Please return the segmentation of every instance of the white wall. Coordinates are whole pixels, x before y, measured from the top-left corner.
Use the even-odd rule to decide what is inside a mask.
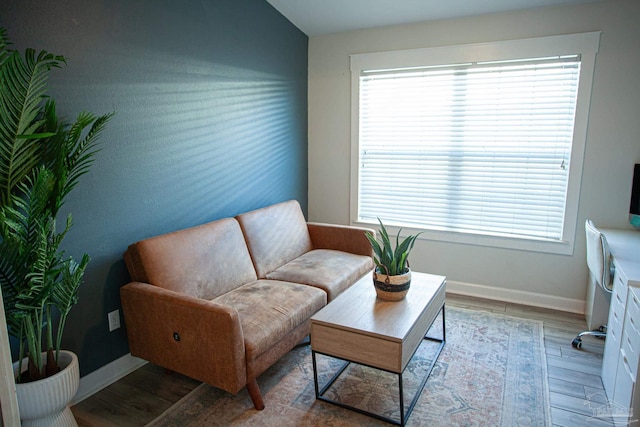
[[[309,38],[309,220],[346,224],[350,222],[350,85],[349,54],[473,43],[594,31],[602,31],[600,49],[597,55],[579,209],[574,254],[568,256],[421,240],[410,256],[413,269],[448,276],[449,287],[475,294],[577,311],[582,309],[586,291],[587,272],[585,258],[584,220],[591,217],[598,226],[628,228],[628,212],[633,164],[640,161],[640,27],[640,0],[605,0],[581,5],[534,9],[526,11],[364,30]]]

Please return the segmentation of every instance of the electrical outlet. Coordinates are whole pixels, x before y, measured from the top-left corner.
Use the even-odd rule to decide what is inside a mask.
[[[120,328],[121,324],[120,323],[120,316],[119,311],[118,309],[108,313],[108,317],[109,329],[110,332]]]

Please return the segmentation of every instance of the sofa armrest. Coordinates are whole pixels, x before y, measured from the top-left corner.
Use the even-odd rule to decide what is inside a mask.
[[[376,234],[375,230],[369,228],[309,222],[308,227],[314,249],[332,249],[365,256],[372,256],[373,253],[370,244],[365,235],[366,231]]]
[[[246,384],[245,348],[243,334],[237,311],[231,307],[179,293],[142,282],[132,282],[122,287],[120,291],[124,317],[131,354],[171,370],[210,384],[235,394]]]

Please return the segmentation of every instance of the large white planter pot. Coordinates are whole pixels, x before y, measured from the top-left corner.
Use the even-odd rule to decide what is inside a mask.
[[[77,392],[79,384],[79,369],[77,356],[72,352],[62,350],[59,357],[60,372],[50,377],[34,382],[16,384],[17,398],[22,426],[41,427],[47,426],[68,427],[77,427],[78,425],[70,409],[69,404]],[[18,362],[14,362],[13,366],[15,375],[17,376]],[[23,370],[26,370],[26,361],[23,365]],[[42,356],[46,361],[46,352]]]

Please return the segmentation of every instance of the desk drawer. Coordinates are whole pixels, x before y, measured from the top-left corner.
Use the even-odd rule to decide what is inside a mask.
[[[614,292],[612,298],[609,316],[607,326],[607,333],[611,332],[616,335],[620,339],[624,321],[626,308],[625,307],[625,303],[620,303],[618,299],[616,294]]]
[[[633,330],[633,328],[625,326],[621,344],[621,354],[624,354],[629,371],[634,378],[637,376],[638,364],[640,357],[640,335],[637,330]]]
[[[624,274],[618,267],[614,273],[613,290],[611,304],[617,304],[621,305],[624,309],[627,299],[628,288],[626,276]]]
[[[626,309],[628,289],[626,282],[621,282],[623,276],[616,274],[614,282],[614,286],[611,298],[609,317],[607,327],[607,333],[612,332],[620,340],[622,331]]]
[[[608,328],[603,357],[601,375],[604,388],[609,399],[612,401],[616,379],[616,374],[618,365],[618,361],[621,347],[621,338],[622,328],[620,324],[620,328]],[[609,321],[610,325],[613,313],[610,313]]]
[[[629,418],[622,415],[631,413],[631,409],[626,409],[632,407],[632,403],[634,396],[634,392],[636,385],[636,378],[630,371],[627,357],[623,350],[621,350],[620,357],[617,368],[618,372],[614,389],[613,396],[610,400],[615,404],[615,408],[617,408],[617,413],[614,421],[616,426],[628,426]]]
[[[638,364],[640,360],[640,300],[637,289],[632,289],[628,292],[627,307],[624,323],[621,346],[626,356],[631,374],[634,378],[637,376]]]
[[[618,361],[623,338],[623,327],[625,316],[628,288],[624,280],[625,276],[620,274],[619,268],[615,273],[613,293],[611,297],[611,303],[607,325],[607,337],[605,343],[601,375],[605,390],[609,399],[612,399],[616,378],[616,373],[618,366]]]
[[[636,288],[632,288],[628,293],[624,327],[626,329],[628,325],[634,328],[635,331],[639,333],[640,329],[640,289]]]

